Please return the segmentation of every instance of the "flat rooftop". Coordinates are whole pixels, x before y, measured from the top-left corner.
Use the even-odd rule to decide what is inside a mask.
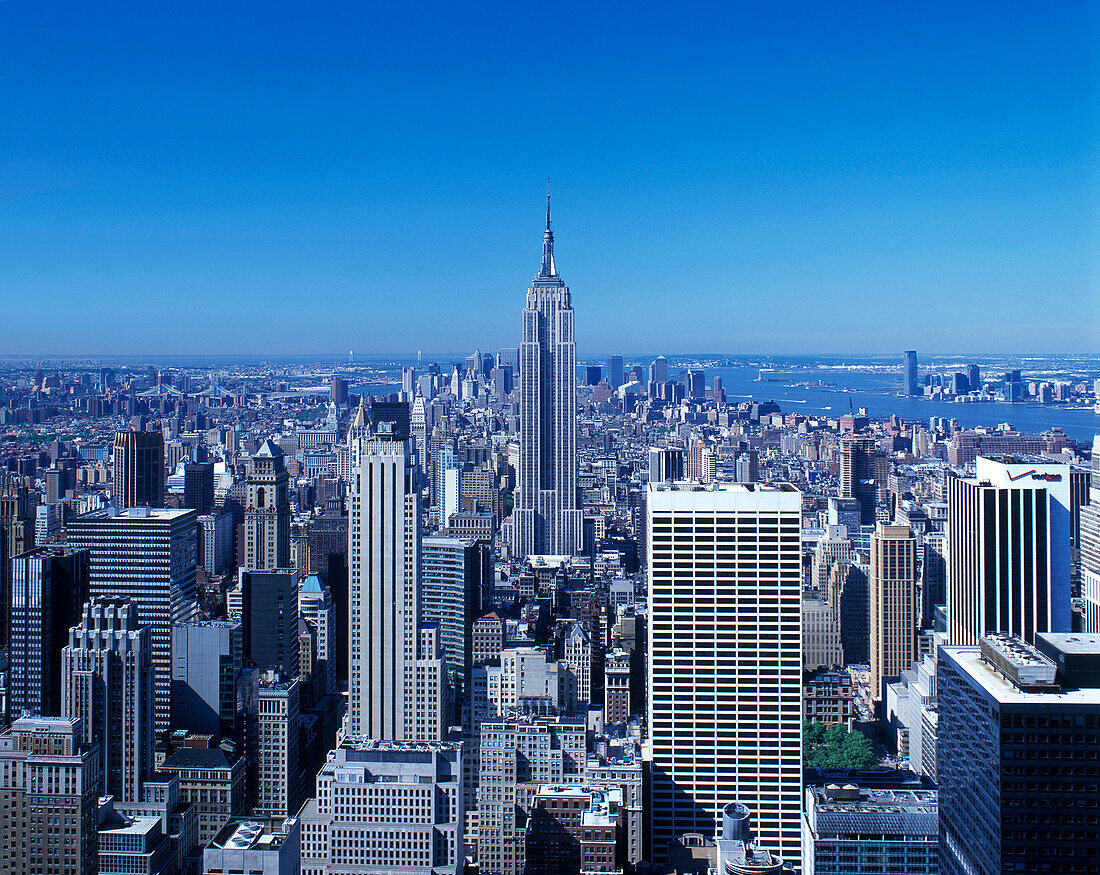
[[[1100,634],[1092,634],[1076,632],[1054,633],[1037,633],[1064,653],[1070,654],[1093,655],[1100,656]]]
[[[830,811],[856,813],[861,812],[881,812],[885,811],[919,813],[936,813],[938,806],[938,794],[936,790],[904,789],[887,789],[859,788],[859,799],[830,798],[830,788],[818,786],[809,788],[818,811]]]
[[[213,839],[208,847],[229,850],[278,850],[288,837],[285,833],[275,830],[271,822],[263,820],[246,820],[228,823]]]
[[[665,481],[649,483],[650,490],[658,492],[719,492],[748,494],[753,493],[772,493],[776,492],[795,493],[800,492],[793,484],[787,483],[768,484],[748,483],[740,483],[728,481],[716,481],[712,483],[702,483],[695,481]]]
[[[996,701],[1003,704],[1037,705],[1042,704],[1064,706],[1100,705],[1100,688],[1071,689],[1066,687],[1055,691],[1031,691],[1018,688],[983,659],[980,648],[975,646],[946,646],[941,649],[941,653],[953,660],[983,689]]]

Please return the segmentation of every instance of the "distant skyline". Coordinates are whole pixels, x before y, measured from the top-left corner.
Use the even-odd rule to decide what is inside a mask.
[[[580,358],[623,349],[721,350],[720,355],[888,354],[1051,354],[1096,352],[1100,321],[1100,240],[1097,233],[1098,18],[1090,4],[931,4],[919,7],[635,4],[627,12],[601,4],[534,6],[256,2],[117,2],[105,7],[9,0],[0,5],[0,295],[5,354],[25,356],[320,355],[319,348],[385,355],[479,343],[484,350],[518,345],[525,290],[540,263],[545,175],[551,174],[558,269],[572,290]]]

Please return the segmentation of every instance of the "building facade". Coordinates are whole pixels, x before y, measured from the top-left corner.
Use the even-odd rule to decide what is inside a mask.
[[[460,875],[464,869],[461,791],[461,746],[438,743],[395,743],[348,739],[331,754],[317,777],[317,796],[307,802],[299,817],[302,832],[301,875],[333,875],[392,872],[404,875]]]
[[[112,503],[120,509],[142,506],[157,508],[163,507],[165,487],[165,456],[163,435],[158,431],[126,431],[115,434],[112,450],[113,469],[112,494]]]
[[[254,812],[267,817],[291,817],[298,811],[304,797],[304,790],[301,773],[300,720],[300,689],[298,679],[284,680],[273,673],[266,673],[259,681],[257,718],[258,789]]]
[[[1038,650],[1015,636],[993,633],[979,638],[979,646],[948,646],[940,649],[937,670],[939,722],[938,771],[940,798],[939,864],[942,875],[1014,871],[1086,872],[1100,870],[1100,825],[1095,813],[1100,806],[1095,757],[1100,745],[1100,636],[1037,633]]]
[[[469,694],[471,672],[473,665],[473,626],[480,609],[485,574],[488,570],[487,548],[482,542],[471,538],[436,537],[422,539],[421,584],[422,588],[421,611],[422,622],[438,624],[446,658],[447,668],[453,699],[459,706]]]
[[[871,539],[869,587],[870,591],[870,644],[872,697],[880,701],[885,697],[885,682],[898,679],[916,658],[916,624],[918,615],[916,581],[916,540],[907,526],[892,526],[879,524]]]
[[[206,620],[173,626],[172,649],[172,723],[175,728],[182,728],[194,733],[220,737],[233,734],[237,721],[237,679],[244,665],[243,628],[238,620]]]
[[[101,762],[102,792],[124,801],[139,801],[142,782],[153,773],[154,711],[154,683],[149,630],[139,625],[136,608],[127,600],[93,599],[87,603],[80,624],[74,627],[62,655],[62,717],[78,720],[98,747]]]
[[[952,645],[973,646],[987,632],[1007,632],[1034,643],[1036,633],[1071,630],[1069,465],[1032,463],[1011,457],[977,458],[975,478],[951,478],[948,493],[947,638]]]
[[[169,730],[171,717],[171,626],[192,621],[196,608],[196,511],[134,507],[119,514],[110,508],[81,515],[67,523],[67,534],[71,547],[89,550],[89,595],[93,598],[128,598],[136,611],[138,622],[149,629],[155,685],[155,725],[158,732]]]
[[[271,440],[266,440],[252,459],[247,481],[247,504],[245,514],[246,545],[245,570],[268,570],[285,569],[290,566],[290,508],[288,492],[289,476],[285,468],[285,459],[281,448]]]
[[[61,713],[61,653],[68,639],[68,630],[78,623],[88,596],[88,552],[61,545],[50,545],[32,550],[11,559],[11,598],[8,610],[10,626],[8,704],[10,714],[52,715]]]
[[[400,440],[392,422],[367,423],[362,406],[349,433],[352,452],[352,480],[349,491],[349,566],[350,638],[349,699],[345,733],[350,736],[388,741],[441,740],[447,712],[446,669],[439,651],[418,652],[426,641],[439,641],[438,628],[435,637],[418,635],[421,601],[420,473],[407,438]],[[437,684],[418,689],[418,677],[421,684],[434,674]],[[429,726],[427,738],[418,735]]]
[[[60,875],[81,875],[97,871],[98,844],[97,837],[98,802],[102,787],[102,763],[97,746],[86,738],[81,720],[52,717],[25,717],[16,720],[0,737],[0,834],[5,838],[0,844],[0,870],[11,875],[43,875],[48,872]]]
[[[937,791],[922,789],[863,788],[853,784],[808,787],[806,791],[803,821],[803,875],[850,875],[854,873],[875,873],[879,875],[936,875],[938,871],[938,844],[939,832]]]
[[[722,808],[733,798],[755,810],[761,840],[796,865],[800,855],[799,817],[801,802],[801,493],[788,484],[767,489],[741,484],[722,484],[708,488],[684,484],[650,484],[647,498],[650,590],[650,618],[648,676],[652,754],[651,860],[661,861],[671,840],[688,832],[715,836]]]

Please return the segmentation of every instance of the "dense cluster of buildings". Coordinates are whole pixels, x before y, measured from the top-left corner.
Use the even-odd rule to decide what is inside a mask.
[[[698,366],[611,358],[578,369],[570,292],[557,271],[548,209],[541,265],[527,292],[519,347],[405,369],[387,393],[373,365],[324,373],[298,367],[11,370],[0,391],[0,867],[9,872],[486,875],[707,872],[922,873],[1100,872],[1100,451],[1053,431],[1040,436],[852,414],[833,418],[786,412],[772,401],[736,402]],[[921,381],[915,353],[904,354],[902,393],[1017,398],[1032,394],[1017,372],[983,383],[978,369]],[[803,762],[806,724],[826,723],[840,753],[826,766]]]

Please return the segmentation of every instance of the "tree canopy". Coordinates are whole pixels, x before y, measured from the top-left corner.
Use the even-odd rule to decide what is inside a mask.
[[[871,743],[866,736],[857,731],[850,732],[841,724],[826,725],[822,723],[803,721],[803,758],[804,766],[814,768],[868,768],[879,764],[879,759]]]

